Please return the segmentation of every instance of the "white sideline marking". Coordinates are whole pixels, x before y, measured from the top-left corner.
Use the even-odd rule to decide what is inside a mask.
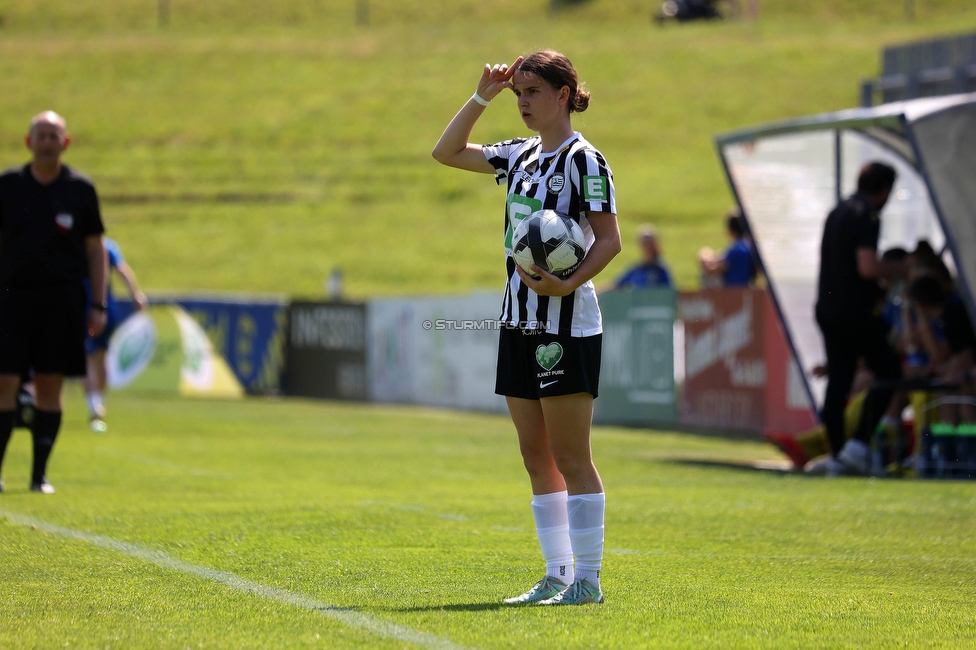
[[[314,600],[293,592],[255,582],[231,573],[185,562],[159,551],[120,541],[107,537],[74,530],[24,516],[0,510],[0,515],[19,525],[28,526],[63,537],[81,541],[107,549],[114,550],[161,567],[211,580],[236,590],[255,594],[290,605],[313,611],[334,619],[350,627],[358,628],[377,635],[435,650],[463,650],[463,646],[459,646],[448,640],[385,621],[353,610]]]

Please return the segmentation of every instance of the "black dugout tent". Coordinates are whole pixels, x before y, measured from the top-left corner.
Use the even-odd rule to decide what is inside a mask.
[[[734,194],[742,207],[774,300],[806,383],[811,404],[821,405],[825,383],[811,376],[810,369],[825,361],[822,340],[813,315],[818,280],[820,239],[826,215],[840,199],[854,193],[859,168],[867,161],[880,160],[894,166],[899,175],[890,200],[883,212],[879,251],[898,246],[912,251],[919,240],[927,240],[958,273],[960,291],[972,319],[976,319],[976,93],[913,100],[822,114],[744,129],[715,137]]]

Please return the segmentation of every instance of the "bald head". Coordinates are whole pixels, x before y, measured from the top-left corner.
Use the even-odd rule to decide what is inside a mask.
[[[41,125],[45,125],[52,126],[59,130],[62,134],[67,132],[65,118],[53,111],[49,110],[37,114],[31,119],[29,131],[29,135],[34,133],[35,128]]]
[[[29,131],[25,139],[26,145],[33,155],[32,170],[36,178],[45,182],[56,177],[60,173],[61,167],[60,156],[67,148],[70,142],[70,138],[66,131],[65,119],[53,111],[46,111],[36,115],[32,118]]]

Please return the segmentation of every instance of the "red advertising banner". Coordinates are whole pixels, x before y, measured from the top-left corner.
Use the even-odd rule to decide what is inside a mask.
[[[697,292],[683,293],[679,296],[679,311],[684,324],[685,354],[685,381],[679,408],[679,423],[689,427],[760,432],[767,427],[788,433],[797,433],[814,426],[815,418],[803,382],[768,294],[762,289],[709,289]]]
[[[681,294],[679,300],[680,313],[684,323],[685,353],[685,383],[679,410],[679,422],[684,425],[703,428],[750,430],[761,431],[765,421],[765,398],[766,376],[763,336],[766,295],[764,291],[751,289],[709,289],[698,292]]]
[[[783,328],[772,301],[767,296],[766,314],[764,323],[766,351],[766,415],[764,428],[791,434],[796,434],[808,430],[817,424],[814,410],[797,362],[787,341]]]

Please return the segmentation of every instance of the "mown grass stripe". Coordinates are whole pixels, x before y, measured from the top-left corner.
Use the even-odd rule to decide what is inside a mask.
[[[251,593],[297,607],[313,611],[336,620],[350,627],[361,629],[380,636],[435,650],[461,650],[465,648],[448,640],[379,619],[357,611],[318,601],[287,590],[258,583],[232,573],[182,561],[163,552],[102,536],[75,530],[14,513],[0,510],[0,515],[14,523],[119,552],[173,571],[177,571],[214,581],[241,592]]]

